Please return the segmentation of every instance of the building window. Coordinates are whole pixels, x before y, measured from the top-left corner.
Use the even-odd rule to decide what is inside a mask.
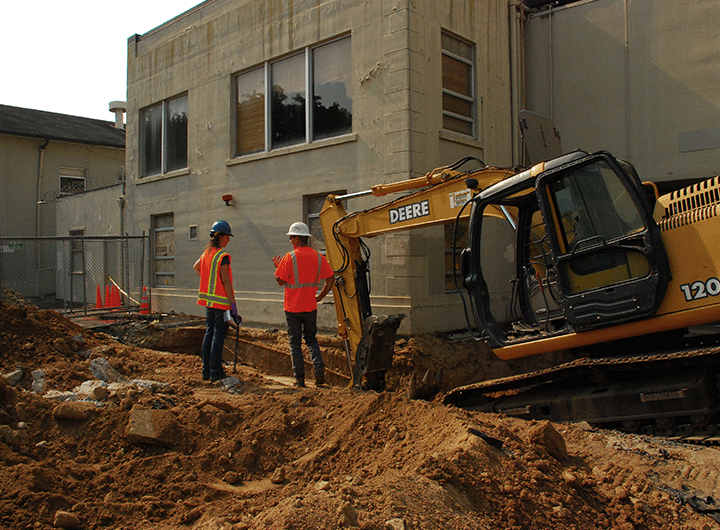
[[[347,90],[351,86],[350,71],[351,56],[350,37],[344,39],[320,46],[313,50],[313,105],[312,109],[313,137],[316,140],[352,132],[352,102]]]
[[[158,215],[152,217],[154,256],[154,274],[156,287],[163,287],[174,286],[174,213]]]
[[[303,196],[305,215],[305,221],[309,228],[311,234],[310,243],[315,250],[324,254],[326,247],[320,222],[319,215],[325,203],[326,197],[329,195],[341,196],[347,194],[346,190],[340,190],[325,193]]]
[[[188,101],[187,94],[173,99],[166,100],[141,111],[140,125],[141,151],[141,173],[143,177],[161,174],[187,167],[187,151]]]
[[[295,145],[352,132],[352,100],[348,92],[351,85],[350,70],[351,57],[350,36],[315,47],[309,47],[300,53],[275,61],[270,61],[259,67],[236,76],[236,156]]]
[[[443,129],[474,137],[475,133],[474,52],[472,44],[443,32],[441,37],[442,43],[442,91]]]
[[[265,144],[265,93],[264,68],[259,68],[236,77],[236,91],[237,95],[236,114],[236,155],[247,154],[264,150]]]
[[[75,168],[61,167],[60,170],[59,196],[65,196],[84,192],[86,189],[86,184],[85,169],[81,168]]]

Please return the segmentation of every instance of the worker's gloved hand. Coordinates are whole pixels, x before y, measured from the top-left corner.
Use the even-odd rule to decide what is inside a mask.
[[[238,314],[237,310],[237,306],[236,303],[232,303],[231,306],[230,312],[233,319],[238,326],[241,322],[242,321],[242,317]]]

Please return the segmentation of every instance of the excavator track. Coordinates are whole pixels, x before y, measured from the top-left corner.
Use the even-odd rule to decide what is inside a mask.
[[[720,445],[720,345],[692,347],[665,352],[595,358],[582,358],[550,368],[500,379],[485,381],[453,389],[444,396],[444,403],[467,409],[506,414],[527,419],[545,419],[556,422],[586,421],[594,426],[668,438],[679,441],[707,445]]]

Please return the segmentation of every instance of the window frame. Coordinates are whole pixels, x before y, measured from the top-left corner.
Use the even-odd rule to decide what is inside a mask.
[[[140,172],[140,178],[144,178],[162,175],[175,171],[183,170],[188,168],[189,151],[188,138],[189,129],[188,125],[189,119],[189,108],[188,93],[185,92],[145,107],[140,110],[139,130]],[[184,162],[184,166],[169,168],[170,150],[170,145],[175,140],[168,137],[174,130],[170,125],[170,121],[169,110],[173,103],[177,102],[182,99],[185,99],[185,114],[184,141],[185,145]],[[147,163],[148,151],[146,147],[146,137],[145,118],[148,112],[160,108],[160,172],[149,172],[147,168]]]
[[[441,64],[442,118],[442,130],[472,138],[477,138],[477,101],[476,72],[475,64],[476,60],[476,48],[475,44],[448,31],[441,29]],[[470,94],[466,95],[452,90],[444,85],[445,71],[445,57],[466,64],[469,68],[467,79]],[[460,100],[470,104],[471,110],[471,116],[462,115],[446,108],[445,100],[446,96],[455,100]],[[470,48],[470,57],[465,57],[446,48],[443,42],[445,38],[451,39],[459,44]],[[453,128],[446,127],[445,118],[463,122],[469,125],[470,134]]]
[[[317,199],[322,199],[322,205],[328,195],[343,196],[348,193],[345,189],[303,195],[304,222],[308,225],[311,234],[313,234],[313,229],[316,224],[315,220],[319,221],[319,215],[322,208],[316,211],[311,211],[312,206]],[[310,246],[325,256],[326,250],[324,237],[319,237],[315,234],[310,239]],[[322,229],[319,234],[322,236]]]
[[[58,196],[61,197],[84,193],[87,189],[87,179],[85,169],[79,168],[61,168],[59,176],[59,183],[58,187],[59,191]],[[82,184],[78,186],[73,185],[68,189],[68,181],[72,181],[78,183]],[[63,185],[64,180],[66,184]]]
[[[351,47],[351,34],[346,34],[324,42],[305,47],[301,50],[253,66],[233,75],[234,93],[234,101],[233,105],[234,125],[233,159],[259,153],[266,153],[300,145],[307,145],[332,138],[336,138],[353,132],[352,119],[352,96],[347,94],[351,89],[350,66],[345,74],[349,77],[345,85],[347,98],[350,105],[349,113],[350,119],[349,129],[335,134],[328,134],[324,135],[316,134],[314,123],[315,115],[315,107],[314,103],[316,94],[314,67],[315,51],[319,49],[345,40]],[[303,102],[304,138],[296,142],[284,142],[279,145],[274,145],[273,132],[274,119],[273,114],[273,79],[274,67],[284,62],[302,56],[303,68],[302,80],[304,100]],[[262,148],[240,152],[238,135],[240,131],[238,120],[239,108],[238,90],[241,85],[240,78],[246,75],[251,75],[260,70],[263,81],[263,138],[264,144]],[[244,142],[248,145],[256,145],[257,138]],[[349,54],[351,59],[352,53],[350,48]]]
[[[164,213],[151,216],[152,236],[152,248],[153,270],[152,269],[154,287],[163,288],[175,287],[175,279],[176,273],[175,266],[175,253],[170,255],[158,256],[158,233],[173,232],[173,252],[175,247],[175,225],[174,212],[166,212]],[[172,272],[166,271],[158,271],[158,261],[172,262]],[[159,226],[159,220],[165,218],[172,220],[172,226]],[[172,277],[172,283],[159,283],[159,277]]]

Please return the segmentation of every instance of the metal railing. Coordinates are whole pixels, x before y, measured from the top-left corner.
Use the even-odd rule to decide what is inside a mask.
[[[111,308],[135,309],[141,307],[143,291],[149,280],[149,235],[137,236],[113,236],[4,237],[0,239],[0,299],[14,298],[22,303],[66,313],[83,313]]]

